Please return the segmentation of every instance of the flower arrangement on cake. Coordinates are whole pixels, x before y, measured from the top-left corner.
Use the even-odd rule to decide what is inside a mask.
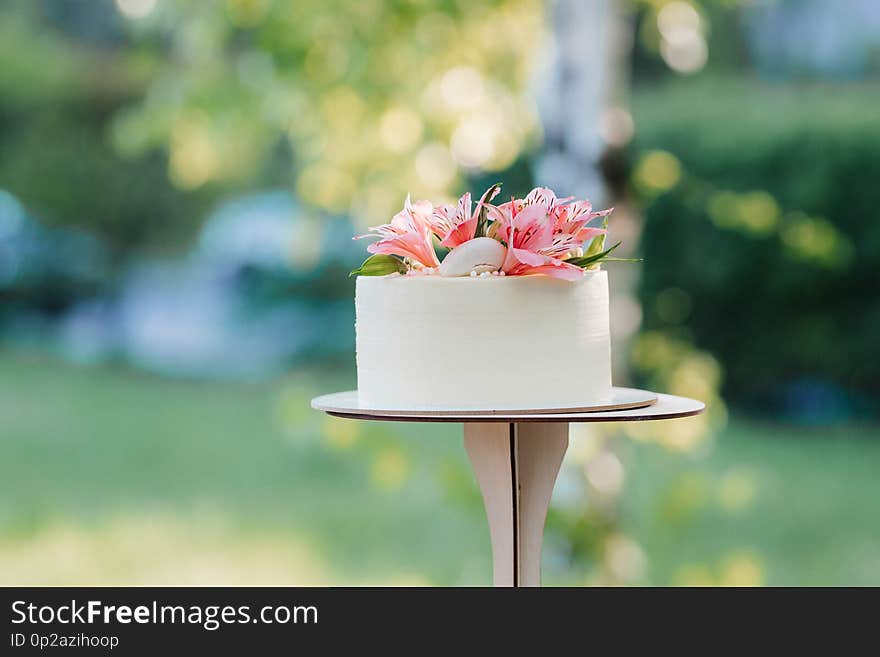
[[[371,228],[370,233],[353,238],[379,237],[366,248],[371,255],[352,275],[381,276],[395,273],[409,275],[470,276],[474,277],[543,275],[566,280],[576,280],[603,261],[620,260],[609,256],[621,243],[605,248],[607,219],[613,208],[594,212],[590,200],[576,200],[572,197],[560,198],[549,188],[537,187],[524,198],[493,206],[492,201],[500,193],[501,185],[496,183],[486,191],[474,207],[470,193],[463,194],[456,205],[435,205],[425,200],[413,202],[407,197],[403,210],[394,216],[390,223]],[[442,260],[438,256],[435,240],[446,253]],[[587,225],[595,220],[601,220],[598,226]]]

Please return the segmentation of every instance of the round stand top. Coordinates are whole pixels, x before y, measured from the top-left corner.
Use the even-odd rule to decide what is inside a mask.
[[[697,415],[705,411],[705,403],[693,399],[657,393],[655,403],[638,408],[584,412],[520,413],[513,411],[500,411],[489,414],[485,412],[467,412],[433,411],[415,412],[407,410],[378,410],[365,408],[358,403],[357,391],[347,391],[315,397],[311,403],[312,408],[339,417],[365,420],[411,422],[544,422],[566,422],[570,423],[593,422],[620,422],[671,419]]]

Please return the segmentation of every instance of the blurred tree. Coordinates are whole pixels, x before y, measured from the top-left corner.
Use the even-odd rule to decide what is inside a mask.
[[[551,3],[554,33],[548,44],[550,68],[540,74],[537,92],[546,141],[535,162],[540,183],[616,207],[609,224],[615,241],[623,239],[628,255],[639,249],[642,218],[631,197],[625,154],[635,129],[628,107],[629,69],[634,18],[632,5],[612,0],[556,0]],[[591,565],[588,582],[622,584],[644,581],[646,559],[637,540],[623,532],[620,506],[625,470],[619,457],[620,443],[609,439],[619,430],[574,426],[571,432],[591,448],[571,450],[569,471],[588,495],[589,502],[554,509],[551,517],[558,527],[569,558],[576,563]],[[691,450],[701,445],[724,420],[724,409],[717,393],[721,375],[714,360],[682,340],[668,359],[641,368],[640,375],[652,389],[703,399],[711,404],[711,413],[688,422],[635,428],[629,433],[676,450]],[[632,339],[639,328],[640,307],[636,292],[639,267],[616,267],[613,276],[611,308],[614,330],[615,382],[620,386],[628,380]],[[696,12],[692,5],[679,2],[679,10]],[[651,11],[662,12],[662,3],[656,2]]]
[[[463,175],[508,168],[533,139],[535,123],[533,108],[522,96],[533,55],[542,38],[542,3],[537,0],[416,3],[404,0],[389,2],[351,1],[230,0],[224,3],[163,2],[145,16],[132,17],[128,29],[137,44],[158,56],[160,62],[145,94],[115,118],[112,134],[115,147],[123,154],[139,155],[157,148],[167,150],[170,178],[179,189],[198,189],[215,182],[270,181],[293,186],[302,200],[333,211],[348,212],[364,223],[383,221],[397,209],[408,191],[419,197],[444,198],[460,186]]]
[[[877,408],[875,391],[880,390],[880,363],[864,356],[875,350],[880,321],[876,282],[880,276],[880,229],[871,219],[880,200],[880,190],[874,182],[880,174],[880,121],[873,110],[879,100],[876,90],[862,87],[837,88],[831,97],[826,88],[769,89],[743,82],[718,80],[638,93],[635,106],[640,129],[632,148],[633,186],[646,211],[645,272],[641,286],[646,328],[666,334],[671,341],[690,340],[715,355],[725,367],[725,395],[754,409],[780,411],[803,420],[835,419]]]
[[[203,3],[120,0],[89,3],[12,1],[0,8],[0,50],[5,64],[0,75],[0,183],[47,223],[80,226],[100,233],[122,254],[145,244],[179,243],[189,235],[218,196],[253,187],[290,187],[306,202],[334,211],[349,212],[361,223],[381,222],[397,209],[406,193],[440,199],[455,193],[466,178],[511,167],[536,140],[535,112],[523,94],[533,56],[543,37],[542,1],[534,0],[415,3],[409,2],[249,0]]]
[[[107,20],[108,5],[100,3],[34,3],[15,1],[0,6],[0,153],[0,186],[18,196],[43,223],[83,228],[103,236],[117,255],[124,255],[145,242],[167,242],[171,236],[187,235],[202,218],[209,195],[183,193],[168,182],[162,157],[155,151],[145,151],[133,158],[121,157],[108,140],[107,128],[118,110],[145,91],[151,68],[136,51],[128,51],[118,20]]]

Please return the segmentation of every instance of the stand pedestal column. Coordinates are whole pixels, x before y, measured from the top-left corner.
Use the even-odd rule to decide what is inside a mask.
[[[488,518],[493,556],[494,586],[540,586],[541,553],[544,525],[552,492],[568,443],[568,422],[522,422],[477,422],[464,424],[464,444],[476,475]]]

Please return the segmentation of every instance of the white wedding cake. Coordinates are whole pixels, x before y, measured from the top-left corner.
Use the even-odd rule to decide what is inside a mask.
[[[536,188],[526,197],[496,206],[490,203],[499,190],[497,185],[486,192],[474,208],[468,193],[454,206],[434,206],[427,201],[409,202],[388,224],[370,229],[381,238],[367,248],[372,254],[356,272],[356,354],[359,404],[370,409],[396,411],[539,411],[577,410],[609,404],[612,399],[608,280],[599,265],[615,247],[604,250],[605,218],[610,210],[593,212],[590,202],[557,197],[550,189]],[[601,227],[586,226],[596,217],[604,220]],[[447,250],[441,262],[437,254],[436,243]]]
[[[431,410],[576,409],[610,402],[611,382],[608,287],[606,271],[585,272],[579,281],[567,281],[539,275],[450,278],[393,274],[379,277],[360,276],[356,283],[356,312],[357,380],[360,403],[382,410]]]

